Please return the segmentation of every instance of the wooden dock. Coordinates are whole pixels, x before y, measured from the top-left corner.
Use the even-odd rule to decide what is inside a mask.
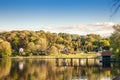
[[[91,63],[90,65],[89,63],[91,59],[93,63],[92,65],[96,66],[100,66],[98,65],[100,64],[96,63],[100,61],[100,58],[56,58],[55,62],[56,60],[56,66],[71,66],[69,67],[78,66],[91,66]],[[83,63],[84,60],[84,65],[82,65]]]

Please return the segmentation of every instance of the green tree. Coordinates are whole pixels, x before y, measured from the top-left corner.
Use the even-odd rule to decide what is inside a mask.
[[[9,42],[5,41],[4,42],[1,38],[0,41],[0,57],[7,57],[11,55],[11,47]]]
[[[111,46],[113,49],[113,53],[114,53],[116,57],[120,57],[120,25],[114,25],[113,27],[115,31],[114,32],[111,36],[110,39]]]
[[[52,46],[49,51],[48,54],[54,54],[54,55],[58,54],[58,49],[54,46]]]
[[[35,44],[33,42],[29,42],[27,46],[26,52],[27,51],[30,55],[30,53],[34,53],[35,51]]]
[[[101,47],[105,50],[109,50],[110,46],[110,41],[106,39],[102,40],[101,39],[100,45],[101,43]]]
[[[47,48],[47,40],[43,38],[39,38],[35,43],[37,45],[39,45],[39,50],[46,50]]]

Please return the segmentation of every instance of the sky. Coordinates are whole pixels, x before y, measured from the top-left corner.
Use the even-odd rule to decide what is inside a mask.
[[[0,31],[22,30],[35,30],[33,31],[43,30],[53,32],[58,32],[56,33],[63,32],[75,34],[78,34],[83,35],[92,33],[97,34],[99,34],[103,36],[107,36],[111,34],[113,31],[112,26],[115,24],[119,24],[120,22],[120,18],[118,14],[118,13],[111,17],[110,17],[112,13],[111,7],[112,9],[113,0],[0,0]]]

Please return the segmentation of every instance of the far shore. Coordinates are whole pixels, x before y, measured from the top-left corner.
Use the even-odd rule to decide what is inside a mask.
[[[85,53],[81,54],[67,54],[69,55],[65,54],[53,55],[45,55],[33,56],[35,55],[29,56],[21,56],[9,57],[12,58],[34,58],[39,59],[37,58],[44,59],[49,59],[62,58],[93,58],[101,56],[101,55],[96,53],[92,53],[88,54]]]

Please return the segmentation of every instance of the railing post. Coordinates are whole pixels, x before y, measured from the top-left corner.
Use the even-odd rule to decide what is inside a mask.
[[[79,66],[81,66],[81,59],[79,57]]]
[[[56,66],[59,66],[59,60],[60,59],[56,58]]]
[[[94,58],[94,65],[96,65],[96,58]]]
[[[88,66],[88,58],[86,58],[86,66]]]
[[[73,66],[73,59],[71,57],[71,66]]]

